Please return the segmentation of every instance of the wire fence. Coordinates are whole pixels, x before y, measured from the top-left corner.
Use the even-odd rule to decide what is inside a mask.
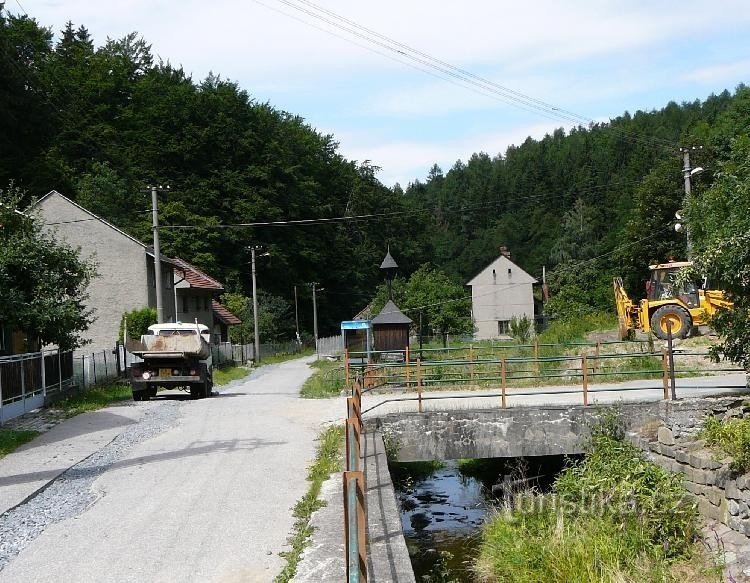
[[[0,425],[16,417],[43,406],[52,398],[58,398],[73,389],[75,385],[73,352],[52,350],[17,355],[0,358]]]

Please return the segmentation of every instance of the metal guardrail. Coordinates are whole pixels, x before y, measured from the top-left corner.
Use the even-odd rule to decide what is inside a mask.
[[[361,447],[362,435],[364,431],[361,414],[361,403],[363,383],[361,376],[353,387],[352,396],[347,398],[347,418],[345,422],[346,438],[346,470],[343,475],[344,523],[345,553],[347,579],[349,583],[366,583],[367,579],[366,507],[364,470],[362,466]]]

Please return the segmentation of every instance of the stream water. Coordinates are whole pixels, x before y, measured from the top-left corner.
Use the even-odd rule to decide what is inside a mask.
[[[504,480],[521,480],[524,485],[542,491],[547,491],[566,462],[561,455],[520,460],[503,458],[483,460],[448,461],[443,463],[425,462],[392,464],[391,471],[400,505],[402,526],[417,582],[433,581],[470,582],[475,581],[472,568],[481,542],[481,528],[490,510],[502,500]]]

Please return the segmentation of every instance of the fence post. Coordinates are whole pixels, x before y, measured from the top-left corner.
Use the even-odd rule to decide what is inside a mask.
[[[539,349],[539,343],[538,338],[539,337],[535,336],[534,341],[534,353],[535,365],[536,375],[538,379],[540,376]]]
[[[582,364],[583,386],[583,400],[584,406],[588,406],[588,374],[587,353],[584,351],[582,354]]]
[[[18,361],[20,366],[20,373],[22,397],[22,401],[26,402],[25,401],[25,392],[26,394],[25,379],[26,374],[25,360],[22,358]]]
[[[92,370],[93,380],[93,384],[95,387],[97,383],[96,368],[96,362],[95,353],[91,353]]]
[[[41,380],[43,397],[46,399],[47,392],[46,381],[46,369],[45,371],[46,365],[45,360],[44,351],[40,351],[41,363],[40,371],[41,373]]]
[[[351,386],[350,375],[349,352],[348,349],[344,351],[344,357],[345,379],[345,386],[348,390]]]
[[[671,385],[671,396],[672,400],[676,400],[676,384],[674,362],[674,357],[672,339],[672,327],[671,320],[667,319],[667,337],[670,381]]]
[[[417,378],[418,400],[418,410],[421,414],[422,410],[422,375],[421,362],[421,358],[417,358]]]
[[[407,389],[410,385],[410,350],[408,344],[405,349],[405,373],[406,383]]]
[[[59,384],[58,389],[61,394],[62,392],[62,369],[61,352],[59,348],[58,349],[57,353],[58,359],[58,368]]]
[[[344,510],[344,518],[345,526],[344,530],[346,563],[346,580],[367,583],[367,563],[366,559],[365,516],[364,475],[362,471],[346,471],[343,478]]]
[[[469,348],[469,354],[468,352],[469,360],[469,371],[470,381],[473,385],[474,379],[474,347],[472,343]]]
[[[506,388],[507,390],[506,381],[506,361],[504,355],[501,359],[501,388],[502,396],[501,400],[502,404],[502,408],[507,408],[506,395]]]

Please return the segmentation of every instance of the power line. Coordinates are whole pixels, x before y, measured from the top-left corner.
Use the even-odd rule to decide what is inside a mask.
[[[554,118],[577,124],[595,124],[595,120],[564,109],[508,88],[461,68],[455,66],[370,29],[307,0],[277,0],[278,2],[384,49],[431,68],[444,75],[448,75],[460,81],[463,88],[479,89],[482,94],[492,93],[494,97],[511,105],[526,109],[531,108],[537,113],[546,117],[554,116]],[[677,147],[676,143],[656,137],[638,136],[610,125],[613,131],[620,134],[625,138],[660,146]],[[341,39],[339,35],[282,11],[275,10],[280,13],[337,37]],[[350,39],[343,39],[358,45],[362,46]],[[252,0],[269,8],[265,3]]]

